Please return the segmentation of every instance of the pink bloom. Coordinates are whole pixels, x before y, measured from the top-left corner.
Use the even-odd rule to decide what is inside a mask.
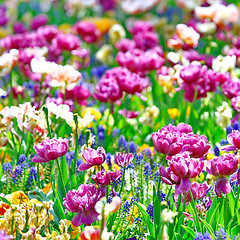
[[[182,135],[183,143],[184,147],[183,147],[182,151],[188,151],[191,155],[193,157],[198,158],[202,157],[207,153],[210,148],[210,144],[208,144],[208,141],[206,136],[202,135],[201,136],[193,134],[194,133],[190,133],[188,134]]]
[[[139,111],[129,111],[126,109],[122,109],[124,110],[119,110],[118,113],[127,118],[137,118],[139,115]]]
[[[180,134],[175,127],[170,124],[169,125],[164,127],[160,130],[157,132],[152,134],[152,138],[155,149],[160,153],[166,154],[171,156],[181,152],[182,146],[183,145],[182,140],[180,137]]]
[[[13,236],[11,235],[7,235],[5,231],[1,230],[0,231],[0,239],[3,240],[9,240],[13,239]]]
[[[219,198],[220,196],[221,198],[221,194],[223,191],[223,194],[226,194],[231,192],[231,186],[227,179],[224,177],[219,179],[218,179],[216,183],[215,184],[215,192]]]
[[[227,139],[230,144],[233,145],[238,149],[240,149],[240,131],[236,130],[233,130],[229,135],[228,133]]]
[[[161,180],[165,183],[169,185],[178,184],[180,183],[181,179],[181,178],[174,174],[172,170],[169,168],[166,169],[164,166],[161,166],[159,169],[161,176]]]
[[[194,184],[193,182],[190,190],[193,196],[194,201],[195,200],[198,200],[202,198],[206,195],[207,187],[207,183],[205,182],[202,184],[196,183],[198,182],[194,182]],[[188,191],[186,198],[186,202],[191,202],[191,197]]]
[[[206,168],[209,174],[219,177],[228,176],[232,174],[237,170],[238,164],[238,158],[233,154],[224,154],[224,155],[217,157],[215,157],[207,162],[206,163]]]
[[[79,186],[78,190],[73,190],[68,192],[66,196],[63,200],[63,204],[66,208],[68,210],[78,214],[73,217],[72,222],[74,226],[79,226],[83,224],[89,225],[93,223],[95,218],[96,220],[99,215],[94,208],[97,202],[103,197],[104,197],[104,193],[101,188],[99,190],[95,185],[91,184],[83,184]]]
[[[51,161],[63,156],[67,153],[69,144],[69,140],[68,139],[64,139],[60,137],[61,138],[55,139],[46,139],[37,145],[34,146],[34,149],[38,155],[38,156],[33,157],[32,161],[40,163],[47,162]]]
[[[100,165],[105,161],[106,157],[106,153],[104,148],[100,147],[98,147],[97,150],[91,148],[87,148],[87,149],[83,151],[83,157],[86,162],[87,163],[82,163],[79,167],[79,171],[87,170],[88,169],[93,166]]]
[[[104,186],[112,184],[115,180],[119,178],[121,174],[120,175],[120,171],[112,172],[114,171],[107,170],[109,171],[102,170],[98,172],[97,171],[96,175],[92,175],[92,178],[97,185]]]
[[[115,102],[123,97],[122,91],[119,86],[116,80],[111,78],[104,78],[97,84],[96,89],[96,90],[93,96],[94,98],[99,100],[101,102],[108,102],[106,101]]]
[[[191,187],[191,183],[189,180],[190,178],[194,178],[201,173],[202,170],[204,166],[204,162],[197,161],[194,159],[190,158],[190,154],[187,152],[185,152],[181,154],[176,154],[175,156],[171,157],[171,160],[169,164],[170,168],[173,172],[177,176],[182,179],[181,180],[179,187],[176,188],[176,192],[185,192],[189,191]]]
[[[125,154],[123,153],[117,152],[115,156],[115,162],[118,166],[123,167],[127,167],[132,161],[134,157],[132,153]]]
[[[46,24],[47,24],[48,20],[48,16],[45,14],[40,14],[38,15],[32,19],[31,26],[32,30],[36,30],[40,27]]]
[[[75,28],[77,32],[82,38],[85,42],[89,43],[93,43],[97,41],[99,38],[101,34],[94,23],[90,21],[80,21],[76,23]]]

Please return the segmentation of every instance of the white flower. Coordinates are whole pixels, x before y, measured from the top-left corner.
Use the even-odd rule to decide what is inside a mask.
[[[229,72],[230,72],[235,69],[236,61],[236,56],[223,56],[219,55],[216,59],[213,60],[212,65],[212,69],[218,72],[224,73]]]
[[[223,129],[225,129],[228,124],[230,124],[230,123],[232,116],[232,110],[229,106],[227,102],[223,102],[221,106],[217,108],[217,112],[215,112],[216,120],[217,124]]]
[[[113,50],[111,45],[107,44],[104,44],[98,51],[95,56],[97,57],[95,58],[101,62],[106,63],[111,63],[113,61],[112,50]]]
[[[118,24],[115,24],[109,29],[108,34],[110,38],[111,42],[115,43],[122,39],[126,37],[126,33],[125,30],[122,25]]]
[[[216,28],[216,24],[212,22],[206,22],[204,23],[197,23],[197,28],[201,33],[206,34],[210,34],[215,32],[217,27]]]
[[[57,71],[58,67],[58,65],[54,62],[46,61],[44,57],[43,57],[39,59],[33,58],[30,63],[32,72],[36,73],[47,74],[51,74]]]
[[[173,217],[177,216],[178,214],[178,212],[176,212],[174,213],[173,211],[169,210],[166,208],[162,210],[161,215],[163,221],[167,223],[167,222],[172,223],[173,223]]]

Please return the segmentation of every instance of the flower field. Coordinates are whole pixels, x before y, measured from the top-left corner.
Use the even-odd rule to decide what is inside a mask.
[[[238,0],[167,0],[6,0],[0,2],[0,216],[0,240],[20,239],[29,240],[220,240],[240,239],[240,28],[240,4]]]

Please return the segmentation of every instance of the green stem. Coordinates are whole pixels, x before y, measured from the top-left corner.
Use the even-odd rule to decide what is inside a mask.
[[[50,124],[49,123],[48,112],[48,108],[44,106],[43,108],[43,112],[44,111],[47,124],[48,130],[48,134],[51,140],[51,137],[52,139]]]
[[[125,173],[126,167],[124,166],[123,174],[122,179],[121,186],[120,190],[119,195],[120,197],[123,190],[124,183]]]
[[[75,132],[76,130],[75,143],[75,151],[73,165],[73,173],[75,177],[76,171],[77,156],[78,154],[78,147],[79,143],[78,138],[78,116],[76,115],[74,115],[74,120],[76,127]]]
[[[57,158],[56,160],[59,172],[62,185],[64,190],[65,195],[66,197],[67,193],[63,179],[62,172],[60,166],[59,159]]]

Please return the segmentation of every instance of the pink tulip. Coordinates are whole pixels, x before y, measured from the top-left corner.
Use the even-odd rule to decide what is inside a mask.
[[[97,150],[91,148],[87,148],[87,149],[83,151],[83,158],[86,162],[87,163],[82,163],[79,167],[79,171],[87,170],[88,169],[93,166],[100,165],[105,161],[106,157],[106,153],[104,148],[100,147],[98,147]]]
[[[134,157],[132,153],[125,154],[123,153],[117,152],[115,156],[115,163],[120,167],[127,167],[132,161]]]
[[[35,146],[34,145],[34,149],[38,155],[38,156],[33,157],[32,161],[35,162],[39,163],[48,162],[52,160],[54,160],[65,155],[67,153],[69,144],[69,140],[68,139],[64,139],[60,137],[61,138],[55,139],[46,139],[42,141],[42,142]]]
[[[233,130],[229,135],[228,133],[227,139],[229,143],[233,145],[238,149],[240,149],[240,131],[236,130]]]
[[[219,179],[218,179],[216,183],[215,184],[215,192],[219,198],[220,196],[221,198],[221,194],[223,191],[223,194],[226,194],[231,192],[231,186],[227,179],[224,177]]]
[[[207,187],[207,183],[205,182],[202,184],[195,182],[194,183],[193,182],[190,190],[192,194],[194,200],[198,200],[202,198],[206,195]],[[191,202],[191,197],[188,191],[186,198],[186,202]]]
[[[78,190],[72,190],[68,192],[66,196],[63,200],[63,204],[66,208],[68,210],[72,212],[78,214],[73,217],[72,222],[74,226],[79,226],[82,224],[91,225],[94,221],[94,219],[98,220],[97,219],[99,215],[96,211],[95,208],[96,203],[105,195],[103,190],[102,189],[102,188],[97,189],[96,185],[90,184],[83,184],[79,186]]]
[[[120,171],[118,171],[114,172],[109,170],[107,171],[104,170],[97,172],[96,175],[92,175],[92,178],[97,185],[104,186],[112,184],[113,182],[119,178],[121,174]]]
[[[224,155],[217,157],[215,157],[207,162],[206,164],[206,168],[209,174],[213,175],[220,178],[224,176],[228,176],[232,174],[237,170],[238,164],[238,158],[233,154],[224,154]]]

